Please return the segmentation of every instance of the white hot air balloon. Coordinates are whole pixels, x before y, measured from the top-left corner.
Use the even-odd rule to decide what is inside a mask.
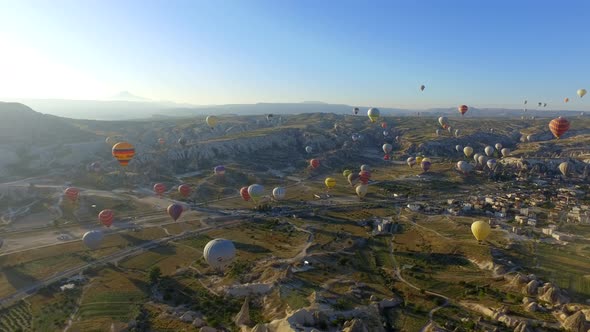
[[[494,152],[494,147],[490,146],[486,146],[484,150],[485,154],[488,156],[492,156]]]
[[[502,156],[505,157],[509,156],[511,151],[509,151],[511,150],[507,148],[503,148],[501,151]]]
[[[285,198],[286,194],[286,189],[282,187],[277,187],[273,189],[272,193],[273,197],[277,200],[281,200]]]
[[[495,144],[495,148],[497,151],[501,151],[503,147],[501,143],[497,143]]]
[[[311,153],[313,152],[313,148],[310,146],[306,146],[305,150],[307,153]]]
[[[93,230],[86,232],[83,236],[83,243],[89,248],[93,250],[98,249],[103,240],[104,236],[102,232],[98,230]]]
[[[204,249],[203,254],[204,258],[211,267],[216,270],[222,270],[230,264],[234,259],[236,254],[236,250],[234,245],[231,241],[224,239],[215,239],[207,243]]]

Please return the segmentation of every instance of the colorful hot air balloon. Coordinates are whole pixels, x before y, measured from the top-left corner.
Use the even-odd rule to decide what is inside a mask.
[[[352,172],[353,171],[347,169],[342,172],[344,173],[342,173],[345,178],[349,178],[348,177]]]
[[[423,158],[420,164],[423,171],[424,172],[428,172],[428,171],[431,167],[431,162],[429,158]]]
[[[379,120],[380,115],[380,111],[376,108],[370,108],[367,113],[368,116],[371,122],[373,123],[377,121],[378,118]]]
[[[112,225],[114,218],[114,213],[112,210],[108,209],[104,209],[98,214],[98,218],[101,223],[102,224],[107,227],[109,227]]]
[[[231,241],[224,239],[214,239],[206,244],[203,251],[203,256],[207,263],[214,269],[220,271],[224,270],[227,266],[231,264],[234,259],[236,255],[236,250],[234,245]]]
[[[490,146],[486,146],[484,150],[485,154],[488,156],[492,156],[494,152],[494,147]]]
[[[191,190],[192,191],[190,186],[186,184],[182,184],[178,186],[178,191],[182,196],[187,197],[191,194]]]
[[[310,166],[314,169],[318,168],[320,165],[320,161],[317,159],[311,159],[309,165],[310,163]]]
[[[256,203],[259,198],[261,198],[264,192],[264,188],[262,185],[258,184],[253,184],[248,187],[248,193],[252,200]]]
[[[570,127],[570,123],[567,119],[560,116],[560,117],[553,119],[549,124],[549,128],[550,130],[557,139],[559,139],[564,133],[568,131]]]
[[[391,144],[387,143],[385,143],[382,147],[383,150],[386,155],[387,155],[392,151],[393,147]]]
[[[242,187],[240,190],[240,194],[242,198],[246,201],[248,201],[250,200],[250,196],[248,192],[248,187]]]
[[[83,243],[90,249],[94,250],[99,248],[104,236],[102,232],[98,230],[92,230],[88,232],[86,232],[83,236]]]
[[[501,152],[502,157],[506,157],[509,156],[511,151],[509,151],[511,150],[507,148],[503,148],[501,151]]]
[[[366,184],[361,184],[357,186],[355,190],[357,195],[358,195],[359,199],[363,199],[366,195],[368,190],[368,185]]]
[[[311,153],[313,152],[313,148],[311,146],[307,146],[306,145],[305,150],[307,153]]]
[[[473,166],[465,161],[459,161],[456,166],[459,171],[466,175],[473,169]]]
[[[568,176],[568,172],[570,167],[570,163],[566,161],[567,162],[564,162],[560,163],[558,167],[561,173],[562,173],[564,177],[566,177]]]
[[[587,93],[586,89],[581,89],[577,90],[577,95],[581,98]]]
[[[161,195],[166,191],[166,186],[162,183],[157,183],[153,185],[153,190],[156,194]]]
[[[494,170],[496,168],[497,164],[497,163],[496,159],[492,159],[494,158],[487,160],[487,165],[489,169]]]
[[[462,117],[468,110],[469,109],[467,105],[462,105],[458,107],[458,111],[461,113]]]
[[[416,158],[412,157],[408,157],[410,158],[407,158],[407,163],[410,168],[412,168],[416,163]]]
[[[216,125],[218,121],[217,117],[215,116],[207,116],[206,118],[206,122],[209,127],[213,129]]]
[[[421,91],[424,91],[425,87],[425,85],[421,85],[420,88]]]
[[[441,126],[441,128],[442,126],[445,130],[448,125],[448,121],[447,117],[442,116],[438,118],[438,121]]]
[[[167,212],[171,218],[175,221],[177,221],[181,215],[183,211],[183,207],[179,204],[174,203],[174,204],[169,205],[167,208]]]
[[[118,160],[119,164],[124,167],[126,167],[132,159],[135,154],[135,150],[134,146],[127,142],[119,142],[112,147],[112,154],[114,158]]]
[[[503,147],[501,143],[497,143],[495,144],[495,148],[497,151],[501,151],[502,147]]]
[[[223,176],[225,173],[225,167],[223,165],[219,165],[214,168],[214,174],[218,176]]]
[[[286,189],[282,187],[277,187],[273,189],[272,193],[273,197],[277,200],[281,200],[285,198],[286,194]]]
[[[363,184],[368,184],[369,181],[371,177],[371,175],[370,171],[366,170],[362,170],[358,175],[359,175],[359,181]]]
[[[473,152],[473,148],[469,146],[466,146],[463,150],[464,153],[466,157],[470,157],[471,156]]]
[[[480,243],[486,239],[489,235],[491,231],[491,228],[489,224],[482,221],[475,221],[471,226],[471,230],[474,236]]]
[[[347,179],[348,183],[352,186],[358,181],[359,177],[358,173],[352,173],[348,175]]]
[[[64,194],[66,198],[73,202],[77,201],[79,196],[79,189],[73,187],[69,187],[65,189]]]
[[[336,183],[336,179],[329,177],[325,179],[325,187],[326,185],[327,189],[331,189],[331,188],[335,187]]]
[[[566,97],[564,100],[565,103],[568,103],[569,102],[569,98]]]
[[[356,115],[359,113],[359,108],[355,107],[353,110],[353,114]]]

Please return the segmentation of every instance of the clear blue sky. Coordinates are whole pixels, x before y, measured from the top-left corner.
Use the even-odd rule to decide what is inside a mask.
[[[354,105],[415,108],[459,105],[520,107],[526,97],[531,105],[541,100],[556,109],[564,107],[563,97],[572,99],[567,109],[588,109],[590,95],[581,100],[574,94],[579,87],[590,89],[590,1],[474,0],[338,1],[334,0],[202,1],[145,0],[141,1],[90,0],[0,1],[0,74],[0,97],[105,98],[122,90],[153,99],[206,104],[271,102],[294,102],[313,100]],[[418,89],[420,83],[427,86],[423,94]]]

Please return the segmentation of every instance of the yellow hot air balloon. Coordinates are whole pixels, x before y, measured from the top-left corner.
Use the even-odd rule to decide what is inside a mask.
[[[325,179],[325,184],[328,189],[329,189],[333,188],[336,184],[336,180],[333,178],[330,177]]]
[[[214,128],[218,121],[218,120],[216,116],[207,116],[206,121],[207,125],[212,128]]]
[[[356,192],[359,198],[362,199],[364,198],[367,193],[368,189],[368,185],[366,184],[361,184],[356,187]]]
[[[471,226],[471,230],[475,238],[480,242],[485,240],[489,235],[491,231],[491,228],[489,224],[484,222],[485,221],[475,221]]]
[[[421,156],[417,156],[415,160],[416,160],[416,164],[421,164],[421,163],[423,159],[423,157]]]
[[[347,169],[343,171],[343,175],[345,178],[349,178],[348,177],[352,172],[351,170]]]
[[[586,89],[580,89],[576,91],[578,92],[577,93],[580,98],[581,98],[587,93]]]
[[[469,146],[468,146],[464,148],[463,151],[466,157],[470,157],[473,153],[473,148]]]
[[[380,112],[379,109],[375,108],[370,108],[367,113],[369,118],[371,122],[375,123],[380,116]]]
[[[127,142],[119,142],[112,147],[112,154],[119,162],[121,166],[126,167],[129,163],[135,154],[135,149],[133,145]]]
[[[558,167],[560,171],[563,175],[565,177],[567,177],[569,172],[570,164],[566,161],[567,162],[562,162]]]

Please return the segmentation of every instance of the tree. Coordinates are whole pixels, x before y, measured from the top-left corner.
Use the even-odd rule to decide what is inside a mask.
[[[158,266],[155,266],[151,267],[148,273],[148,277],[151,284],[155,284],[156,283],[160,280],[161,276],[161,271],[159,267]]]

